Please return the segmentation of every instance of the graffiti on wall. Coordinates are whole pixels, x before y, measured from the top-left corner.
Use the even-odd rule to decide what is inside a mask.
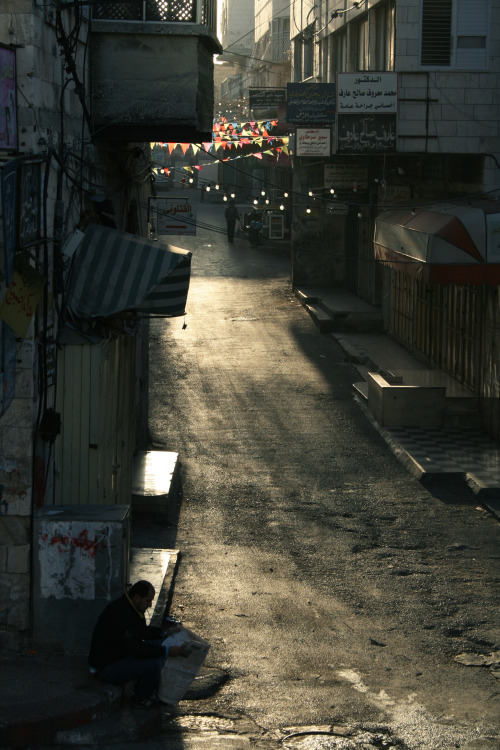
[[[85,521],[66,521],[48,520],[41,523],[39,536],[40,593],[42,598],[53,597],[57,599],[65,598],[91,600],[95,600],[96,555],[98,551],[108,559],[107,571],[110,579],[112,570],[111,559],[111,541],[112,529],[106,526],[95,529]],[[108,591],[112,585],[110,580],[109,583]]]

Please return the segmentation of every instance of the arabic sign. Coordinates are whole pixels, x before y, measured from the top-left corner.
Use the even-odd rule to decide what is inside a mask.
[[[16,88],[16,61],[15,50],[0,45],[0,149],[16,150],[18,146],[17,135]]]
[[[325,188],[333,187],[336,191],[347,190],[352,191],[354,186],[359,190],[366,190],[368,186],[368,162],[356,160],[352,160],[348,163],[337,162],[324,165],[324,184]]]
[[[155,228],[155,233],[159,235],[196,235],[196,217],[195,210],[187,198],[157,198],[151,200],[151,219],[152,223]]]
[[[338,115],[338,130],[337,153],[384,153],[396,151],[396,115],[366,115],[362,114],[356,115]]]
[[[277,113],[278,108],[278,104],[286,99],[286,90],[283,88],[264,88],[260,89],[249,89],[249,109],[269,109]]]
[[[18,257],[16,261],[16,267],[0,308],[0,316],[15,332],[19,336],[23,338],[26,336],[37,305],[44,288],[44,279],[24,258]]]
[[[367,74],[357,73],[337,73],[337,108],[339,113],[357,113],[392,114],[397,112],[397,73],[371,73]]]
[[[335,97],[335,84],[330,83],[320,84],[287,83],[287,107],[286,120],[290,123],[319,124],[334,123],[336,106]]]
[[[318,156],[330,156],[331,152],[331,132],[330,128],[325,128],[319,129],[313,128],[309,129],[303,128],[298,128],[296,134],[296,156],[307,156],[311,157]]]

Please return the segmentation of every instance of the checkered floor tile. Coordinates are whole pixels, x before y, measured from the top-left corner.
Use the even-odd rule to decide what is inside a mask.
[[[399,445],[426,473],[457,473],[472,474],[486,486],[500,487],[500,444],[479,430],[457,430],[406,428],[385,428],[390,440]]]

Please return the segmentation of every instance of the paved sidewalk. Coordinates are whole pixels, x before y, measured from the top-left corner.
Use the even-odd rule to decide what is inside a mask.
[[[444,481],[460,477],[470,490],[487,509],[500,519],[500,443],[480,429],[467,428],[459,429],[406,427],[392,428],[379,426],[369,411],[363,398],[359,398],[359,403],[393,451],[412,474],[424,481],[437,479]],[[320,330],[329,331],[345,352],[346,356],[357,368],[361,381],[365,380],[368,371],[404,374],[406,383],[414,385],[445,385],[448,395],[465,396],[466,389],[444,372],[430,368],[416,359],[403,347],[384,333],[375,330],[380,320],[380,310],[343,289],[313,289],[306,287],[295,291],[306,308],[308,300],[314,300],[309,311],[314,320],[323,311],[335,328],[332,332],[322,317],[315,320]],[[362,393],[362,386],[356,389]]]

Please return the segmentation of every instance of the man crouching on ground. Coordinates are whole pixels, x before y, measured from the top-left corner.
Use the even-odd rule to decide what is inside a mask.
[[[88,660],[91,670],[96,672],[101,680],[115,684],[122,684],[128,681],[135,681],[135,688],[131,699],[134,705],[148,708],[163,705],[156,695],[162,668],[166,657],[177,657],[182,655],[182,646],[164,647],[161,641],[178,628],[172,628],[167,631],[146,624],[145,613],[152,604],[156,591],[150,582],[142,580],[135,583],[123,596],[107,605],[99,617],[93,632]]]

